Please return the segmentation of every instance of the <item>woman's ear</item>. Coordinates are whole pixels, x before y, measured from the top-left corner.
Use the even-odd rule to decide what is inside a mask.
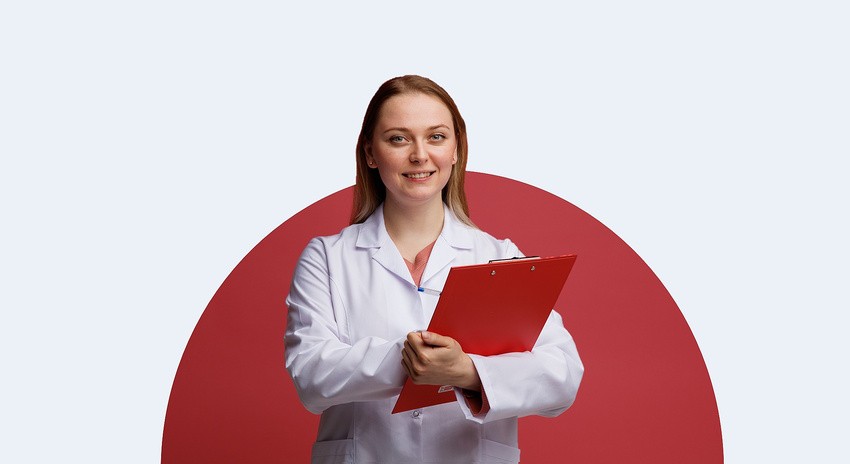
[[[368,167],[373,168],[378,168],[374,158],[372,154],[372,147],[370,142],[364,143],[364,147],[365,159]]]
[[[456,164],[458,159],[457,154],[457,149],[456,149],[453,154],[452,159],[452,165]]]

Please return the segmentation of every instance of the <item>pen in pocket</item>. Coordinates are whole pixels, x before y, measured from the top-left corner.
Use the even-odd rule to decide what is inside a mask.
[[[422,287],[418,287],[417,291],[424,293],[432,295],[439,296],[441,292],[437,290],[430,289]]]

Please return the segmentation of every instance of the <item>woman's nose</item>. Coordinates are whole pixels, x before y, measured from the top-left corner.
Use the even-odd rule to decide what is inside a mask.
[[[414,163],[424,163],[428,158],[427,147],[424,141],[419,141],[413,145],[410,155],[410,161]]]

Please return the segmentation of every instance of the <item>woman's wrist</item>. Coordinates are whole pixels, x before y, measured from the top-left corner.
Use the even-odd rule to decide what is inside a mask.
[[[462,379],[456,386],[465,391],[479,393],[482,388],[481,381],[474,363],[469,355],[464,353],[466,367]]]

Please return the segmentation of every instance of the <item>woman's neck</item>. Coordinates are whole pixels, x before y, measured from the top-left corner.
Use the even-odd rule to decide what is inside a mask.
[[[401,205],[388,198],[384,203],[383,211],[386,230],[404,259],[412,261],[416,254],[434,241],[440,234],[443,228],[444,214],[443,204],[441,198],[419,205]]]

